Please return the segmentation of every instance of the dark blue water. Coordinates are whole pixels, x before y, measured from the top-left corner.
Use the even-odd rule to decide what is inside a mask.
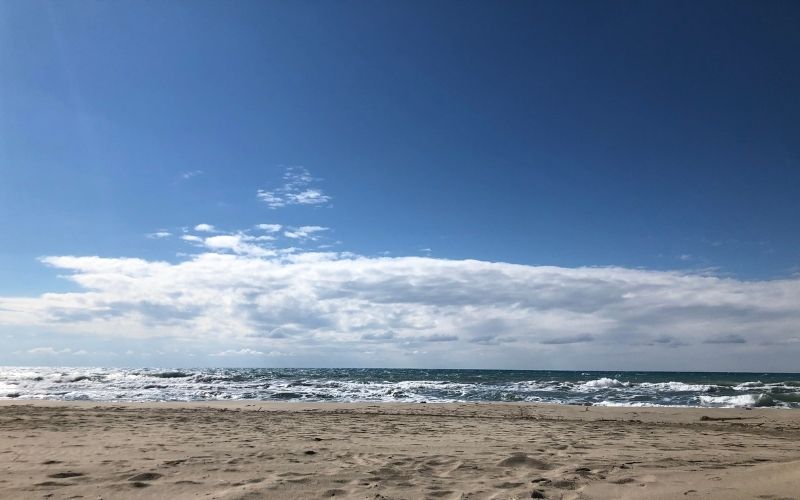
[[[651,405],[716,407],[757,406],[800,408],[800,374],[753,373],[549,371],[491,370],[357,369],[161,369],[0,367],[0,399],[41,399],[119,401],[180,401],[235,400],[370,402],[380,401],[417,402],[493,401],[607,405],[612,406],[646,406]]]

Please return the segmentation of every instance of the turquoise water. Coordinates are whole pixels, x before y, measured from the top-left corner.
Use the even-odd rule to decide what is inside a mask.
[[[375,369],[163,369],[2,367],[0,371],[0,399],[36,399],[122,401],[174,401],[241,400],[367,402],[379,401],[420,402],[491,401],[605,405],[610,406],[643,406],[654,405],[715,407],[760,406],[800,408],[800,374],[760,373],[573,371],[479,370]]]

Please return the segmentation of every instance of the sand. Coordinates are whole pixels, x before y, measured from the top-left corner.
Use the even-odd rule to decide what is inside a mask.
[[[0,402],[0,498],[170,498],[208,498],[273,499],[318,498],[398,499],[627,498],[670,499],[678,498],[761,499],[800,498],[800,411],[771,409],[612,408],[517,404],[419,404],[171,403],[137,404],[38,402]]]

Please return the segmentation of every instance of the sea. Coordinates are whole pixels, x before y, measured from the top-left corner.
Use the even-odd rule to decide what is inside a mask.
[[[749,407],[800,408],[800,374],[769,373],[584,371],[417,369],[208,369],[0,367],[0,400],[72,400],[138,402],[169,401],[214,401],[237,400],[313,402],[525,402],[608,406]]]

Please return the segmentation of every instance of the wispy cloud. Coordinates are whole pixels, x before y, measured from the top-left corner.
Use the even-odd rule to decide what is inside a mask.
[[[228,251],[237,254],[258,257],[266,257],[273,256],[277,254],[275,250],[263,247],[257,243],[263,241],[257,237],[241,233],[237,234],[229,234],[212,236],[204,238],[199,238],[193,241],[202,245],[209,250],[214,251]]]
[[[284,248],[277,250],[272,246],[277,239],[275,233],[284,226],[277,224],[261,224],[254,226],[255,230],[244,230],[231,233],[226,233],[209,224],[198,224],[193,229],[200,234],[182,234],[181,239],[205,250],[216,252],[225,252],[256,257],[267,257],[294,252],[294,248]],[[306,226],[299,228],[292,228],[300,231],[292,238],[314,240],[313,233],[326,229],[318,226]]]
[[[705,340],[704,343],[711,344],[743,344],[747,342],[745,338],[738,334],[729,334],[725,335],[721,335],[712,337]]]
[[[208,355],[212,357],[270,357],[274,358],[281,357],[290,356],[289,353],[278,351],[263,351],[247,348],[237,349],[239,350],[231,349],[226,350]]]
[[[291,239],[314,240],[318,239],[317,233],[328,231],[330,228],[319,226],[301,226],[299,227],[292,227],[284,232],[284,236]]]
[[[373,333],[366,333],[361,335],[361,340],[372,341],[388,341],[396,338],[397,334],[392,331],[385,331],[387,332]]]
[[[190,171],[185,171],[181,173],[181,178],[185,180],[187,180],[200,175],[203,174],[203,170],[192,170]]]
[[[78,351],[74,353],[72,351],[70,348],[60,349],[56,349],[52,347],[37,347],[31,349],[27,351],[28,354],[39,355],[51,356],[64,354],[85,354],[85,351]]]
[[[257,224],[255,227],[268,233],[273,233],[277,232],[281,230],[283,226],[280,224]]]
[[[315,206],[328,204],[332,198],[326,194],[319,188],[311,185],[321,180],[314,177],[302,166],[287,167],[283,177],[283,184],[279,187],[271,190],[259,189],[256,196],[268,205],[270,209],[275,209],[293,205],[308,205]]]
[[[167,231],[157,231],[155,232],[146,234],[147,238],[154,239],[160,239],[169,237],[173,234],[172,233]]]
[[[221,357],[232,356],[262,356],[266,353],[248,348],[243,348],[238,350],[229,349],[215,354],[211,354],[211,356],[217,356]]]
[[[586,334],[579,334],[575,335],[570,335],[546,339],[543,340],[539,343],[547,345],[571,344],[578,343],[591,342],[595,339],[592,335]]]

